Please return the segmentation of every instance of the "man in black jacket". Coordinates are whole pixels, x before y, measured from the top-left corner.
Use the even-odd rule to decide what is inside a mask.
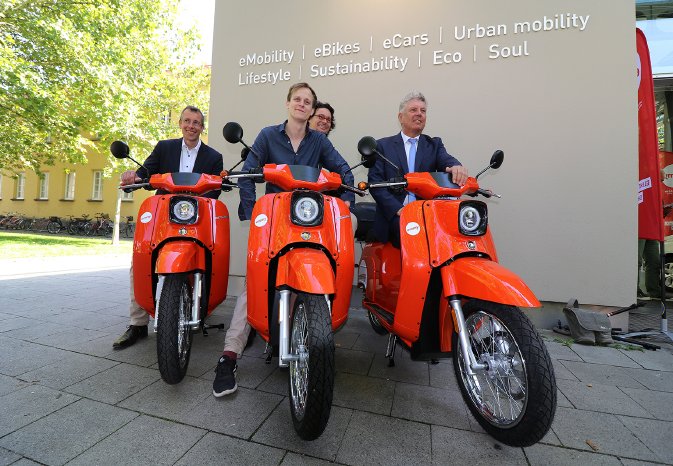
[[[212,148],[201,142],[200,136],[204,128],[204,115],[197,107],[187,106],[181,113],[179,124],[183,137],[179,139],[174,139],[159,141],[141,168],[136,171],[131,170],[123,173],[121,177],[121,185],[133,184],[158,173],[189,172],[219,175],[223,169],[223,162],[222,155]],[[139,338],[147,337],[148,314],[135,302],[133,287],[133,267],[130,271],[131,302],[129,312],[131,320],[127,329],[113,344],[113,349],[122,349],[134,344]],[[203,196],[217,199],[221,191],[211,191]]]

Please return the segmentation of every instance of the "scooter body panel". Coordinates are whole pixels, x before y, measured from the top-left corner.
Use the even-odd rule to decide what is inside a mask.
[[[520,277],[499,264],[488,259],[476,257],[462,257],[441,269],[444,296],[459,295],[508,305],[524,307],[541,307],[540,303],[533,293],[527,286]]]
[[[208,292],[207,309],[208,314],[227,297],[230,246],[229,242],[229,214],[226,206],[220,201],[203,197],[195,197],[198,202],[198,220],[193,224],[187,225],[170,222],[169,210],[170,200],[174,195],[167,194],[152,196],[144,201],[140,208],[134,241],[133,265],[134,269],[134,294],[139,305],[154,317],[156,274],[182,273],[196,271],[204,272],[206,288]]]
[[[276,283],[276,288],[286,286],[298,291],[313,294],[333,294],[335,291],[335,275],[332,266],[323,251],[305,248],[298,248],[291,250],[279,257],[277,268]]]

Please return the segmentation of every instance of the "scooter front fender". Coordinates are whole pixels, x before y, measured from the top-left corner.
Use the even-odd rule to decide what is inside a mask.
[[[298,291],[314,294],[335,294],[335,275],[331,264],[325,253],[319,250],[306,248],[296,248],[279,257],[277,269],[276,287],[285,285]]]
[[[197,270],[206,271],[206,261],[204,248],[196,243],[191,241],[172,241],[163,245],[158,253],[155,268],[156,274],[178,273],[189,272]]]
[[[520,277],[497,263],[488,259],[475,257],[463,257],[441,268],[441,273],[443,285],[443,291],[445,296],[459,295],[508,305],[526,307],[541,307],[540,303],[533,293]]]

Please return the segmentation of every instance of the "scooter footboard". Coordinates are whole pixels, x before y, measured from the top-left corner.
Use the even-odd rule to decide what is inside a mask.
[[[508,305],[524,307],[541,307],[540,303],[533,293],[520,277],[497,263],[488,259],[473,257],[464,257],[458,259],[446,266],[442,267],[441,272],[444,296],[460,295]]]
[[[335,275],[331,264],[325,253],[319,250],[306,248],[298,248],[289,251],[278,259],[276,287],[285,285],[296,290],[314,294],[335,294]]]
[[[206,271],[206,266],[205,252],[203,247],[191,241],[173,241],[167,243],[162,246],[158,254],[156,262],[155,270],[157,274],[190,272],[195,270]]]

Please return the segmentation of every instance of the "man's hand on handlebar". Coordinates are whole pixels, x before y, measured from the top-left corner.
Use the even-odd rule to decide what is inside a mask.
[[[124,186],[141,182],[143,180],[136,175],[136,171],[131,170],[123,173],[122,172],[120,183],[121,186]]]
[[[468,176],[468,172],[466,168],[460,165],[456,165],[454,166],[446,168],[446,172],[451,174],[453,183],[458,184],[456,185],[462,186],[466,183]]]

